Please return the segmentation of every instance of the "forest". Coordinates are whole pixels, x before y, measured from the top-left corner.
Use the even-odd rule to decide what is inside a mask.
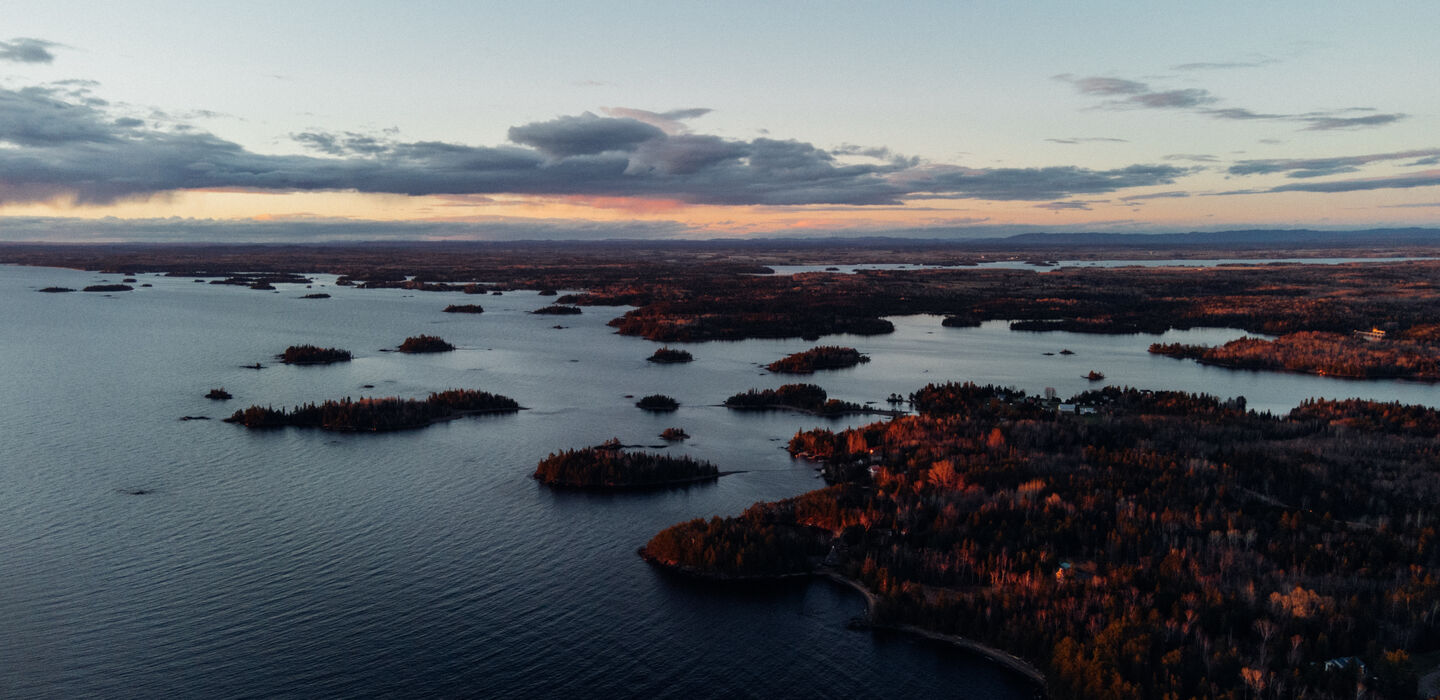
[[[727,577],[831,571],[860,582],[880,598],[871,616],[877,625],[912,625],[964,637],[1017,654],[1044,671],[1051,698],[1320,698],[1413,697],[1417,676],[1412,656],[1440,649],[1440,518],[1440,412],[1421,407],[1363,401],[1310,400],[1282,417],[1245,410],[1244,400],[1109,387],[1070,398],[1097,411],[1085,416],[1056,412],[1051,402],[1006,388],[953,383],[929,386],[911,395],[918,414],[838,432],[821,429],[796,434],[791,454],[822,461],[832,486],[778,503],[758,504],[736,518],[688,521],[660,533],[644,548],[647,559],[696,573]]]
[[[520,410],[519,404],[511,398],[478,390],[453,389],[432,393],[425,399],[419,400],[394,397],[329,400],[318,405],[311,403],[288,409],[277,409],[255,405],[239,410],[224,420],[253,429],[262,429],[292,426],[338,431],[376,432],[420,428],[434,423],[467,415],[486,413],[508,413]]]
[[[869,362],[870,358],[852,347],[834,346],[818,346],[807,350],[792,354],[768,364],[765,369],[775,373],[809,374],[819,370],[846,368]]]
[[[684,456],[677,457],[658,453],[625,451],[617,438],[598,446],[552,453],[538,463],[533,477],[546,485],[554,487],[589,489],[620,489],[662,487],[717,479],[721,475],[716,465]]]
[[[277,356],[283,363],[288,364],[306,365],[311,364],[327,364],[350,361],[353,357],[349,351],[335,348],[322,348],[311,345],[289,346],[282,354]]]
[[[1151,344],[1149,352],[1181,359],[1193,359],[1203,364],[1242,369],[1277,370],[1355,378],[1397,378],[1440,382],[1440,344],[1406,338],[1430,337],[1440,325],[1418,326],[1402,337],[1376,339],[1347,334],[1316,332],[1287,333],[1272,340],[1248,337],[1235,340],[1218,347],[1180,344]]]

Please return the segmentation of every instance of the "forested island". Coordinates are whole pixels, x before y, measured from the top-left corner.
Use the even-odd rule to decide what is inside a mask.
[[[38,289],[37,291],[44,293],[64,293],[77,291],[72,288],[53,286]]]
[[[455,313],[476,314],[483,313],[484,309],[481,305],[471,304],[466,304],[456,305],[452,304],[445,307],[442,311],[448,313]]]
[[[661,347],[654,352],[647,360],[654,363],[664,364],[687,363],[693,361],[693,356],[689,351],[674,349],[667,347]]]
[[[857,413],[887,413],[850,402],[828,398],[827,392],[821,387],[811,384],[787,384],[775,389],[753,389],[733,395],[723,402],[727,408],[738,410],[790,410],[828,417]]]
[[[1203,364],[1240,369],[1274,370],[1357,378],[1397,378],[1440,382],[1440,343],[1435,342],[1440,333],[1440,325],[1417,326],[1392,338],[1373,332],[1361,335],[1318,332],[1301,332],[1285,334],[1273,340],[1248,337],[1235,340],[1218,347],[1180,344],[1151,344],[1149,352],[1182,359],[1193,359]]]
[[[802,374],[810,374],[817,370],[848,368],[871,361],[869,357],[850,347],[834,346],[818,346],[805,351],[789,355],[766,366],[767,370],[777,373]]]
[[[394,397],[330,400],[318,405],[307,404],[287,410],[255,405],[238,411],[224,420],[253,429],[275,428],[290,426],[339,431],[377,432],[418,428],[467,415],[491,413],[511,413],[521,410],[519,404],[511,398],[478,390],[452,389],[433,393],[421,400]]]
[[[542,483],[552,487],[587,489],[628,489],[665,487],[714,480],[721,475],[716,465],[684,456],[678,457],[656,453],[623,451],[618,438],[598,446],[553,453],[539,462],[533,477]]]
[[[577,315],[582,313],[581,308],[574,306],[562,305],[556,304],[537,309],[531,312],[532,314],[543,315]]]
[[[1097,409],[1088,417],[1057,412],[1051,403],[1012,389],[948,383],[928,386],[911,396],[919,414],[839,432],[812,430],[795,435],[789,450],[823,462],[830,487],[782,502],[756,505],[737,518],[685,522],[659,534],[643,549],[647,559],[694,573],[725,578],[828,572],[859,582],[875,596],[872,622],[958,635],[1019,655],[1043,671],[1053,698],[1144,698],[1356,697],[1357,680],[1382,697],[1413,697],[1417,675],[1411,655],[1440,648],[1440,558],[1434,514],[1440,495],[1440,411],[1368,401],[1309,401],[1282,417],[1245,411],[1244,402],[1175,392],[1106,388],[1076,395],[1069,402]]]
[[[228,400],[234,397],[222,387],[220,388],[214,388],[208,391],[204,398],[214,400]]]
[[[289,346],[282,354],[276,357],[286,364],[302,365],[321,364],[328,364],[351,361],[352,356],[349,351],[336,348],[323,348],[311,345]]]
[[[415,354],[422,353],[433,353],[453,351],[456,347],[439,337],[424,334],[406,338],[398,348],[398,352]]]
[[[99,284],[84,287],[81,291],[88,292],[119,292],[132,291],[134,287],[124,284]]]
[[[657,394],[643,396],[635,405],[644,410],[659,412],[667,412],[677,410],[679,406],[679,402],[673,398],[665,395]]]

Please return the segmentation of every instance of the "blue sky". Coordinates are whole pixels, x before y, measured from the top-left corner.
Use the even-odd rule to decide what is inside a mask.
[[[0,240],[97,238],[192,237],[286,235],[285,222],[356,222],[357,232],[382,221],[426,237],[564,237],[564,233],[655,236],[815,235],[898,232],[964,237],[1027,230],[1161,231],[1248,227],[1347,227],[1428,225],[1440,214],[1440,92],[1433,88],[1440,59],[1440,3],[1217,2],[1164,6],[1147,3],[527,3],[249,3],[243,4],[22,2],[7,2],[0,51]],[[53,125],[37,138],[36,119]]]

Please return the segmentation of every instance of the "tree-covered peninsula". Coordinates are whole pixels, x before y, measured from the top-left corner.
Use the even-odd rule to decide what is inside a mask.
[[[287,410],[254,405],[236,412],[224,421],[254,429],[294,426],[337,431],[377,432],[418,428],[467,415],[491,413],[510,413],[520,410],[519,404],[511,398],[478,390],[452,389],[433,393],[423,400],[393,397],[332,400],[319,404],[307,404]]]
[[[1286,334],[1272,340],[1249,337],[1237,339],[1220,346],[1173,344],[1151,344],[1149,352],[1181,359],[1193,359],[1200,363],[1231,368],[1294,372],[1356,378],[1398,378],[1440,382],[1440,345],[1433,336],[1440,335],[1440,324],[1411,329],[1406,333],[1387,334],[1383,333],[1345,334],[1321,332],[1302,332]]]
[[[677,457],[658,453],[626,452],[617,438],[598,446],[553,453],[539,462],[533,477],[551,487],[594,489],[626,489],[662,487],[714,480],[721,475],[716,465],[684,456]]]
[[[277,356],[283,363],[297,365],[328,364],[351,361],[352,357],[350,351],[334,348],[323,348],[311,345],[289,346],[282,354]]]
[[[850,347],[834,346],[818,346],[808,350],[790,355],[767,365],[766,370],[777,373],[800,374],[810,374],[817,370],[848,368],[870,361],[869,357]]]
[[[643,550],[651,561],[715,577],[795,574],[817,569],[858,582],[873,595],[872,622],[961,636],[1019,655],[1044,672],[1052,698],[1342,698],[1415,696],[1414,655],[1440,650],[1440,551],[1435,514],[1440,499],[1440,412],[1429,408],[1362,401],[1311,400],[1284,416],[1247,412],[1243,400],[1109,387],[1076,395],[1070,402],[1096,410],[1088,416],[1057,412],[1052,402],[997,386],[930,385],[911,396],[920,414],[843,431],[813,430],[796,434],[790,451],[823,461],[833,486],[778,503],[756,505],[737,518],[685,522],[657,535]]]

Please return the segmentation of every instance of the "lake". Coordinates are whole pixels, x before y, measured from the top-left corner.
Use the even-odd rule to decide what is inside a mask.
[[[336,287],[329,275],[269,292],[145,274],[132,292],[39,294],[41,286],[84,287],[120,276],[0,265],[0,552],[4,552],[0,609],[0,695],[9,697],[626,696],[661,697],[1032,697],[1025,681],[972,656],[912,637],[847,630],[865,604],[854,592],[827,582],[735,589],[674,579],[642,563],[634,551],[659,529],[690,518],[723,515],[823,486],[810,467],[781,449],[797,430],[862,424],[875,418],[828,420],[786,413],[736,413],[717,406],[729,394],[798,380],[766,373],[760,365],[814,344],[799,340],[688,344],[694,363],[662,366],[645,361],[658,343],[616,335],[604,324],[624,308],[586,308],[580,316],[531,315],[553,300],[528,291],[489,296]],[[895,317],[896,333],[874,337],[829,336],[820,342],[855,346],[873,358],[867,365],[805,377],[843,400],[879,402],[938,381],[965,380],[1068,394],[1104,384],[1246,396],[1253,409],[1283,412],[1309,396],[1374,398],[1436,405],[1433,385],[1232,371],[1147,354],[1149,342],[1223,343],[1244,333],[1216,328],[1142,337],[1012,332],[999,321],[968,329],[943,328],[937,316]],[[446,388],[481,389],[513,397],[528,409],[516,415],[471,417],[395,434],[347,434],[291,429],[253,432],[218,419],[250,404],[285,406],[348,396],[422,396]],[[693,439],[661,448],[744,472],[684,489],[615,495],[550,491],[528,477],[547,452],[619,438],[627,444],[661,445],[660,430],[683,427]],[[294,343],[344,348],[356,356],[349,364],[281,366],[272,357]],[[460,349],[442,355],[406,355],[386,351],[420,333],[442,336]],[[670,394],[683,404],[675,414],[652,414],[633,407],[634,396]],[[481,315],[441,313],[451,303],[482,303]],[[236,397],[222,404],[202,397],[218,386]],[[1082,378],[1091,369],[1107,374],[1103,383]],[[332,299],[300,299],[321,290]]]

